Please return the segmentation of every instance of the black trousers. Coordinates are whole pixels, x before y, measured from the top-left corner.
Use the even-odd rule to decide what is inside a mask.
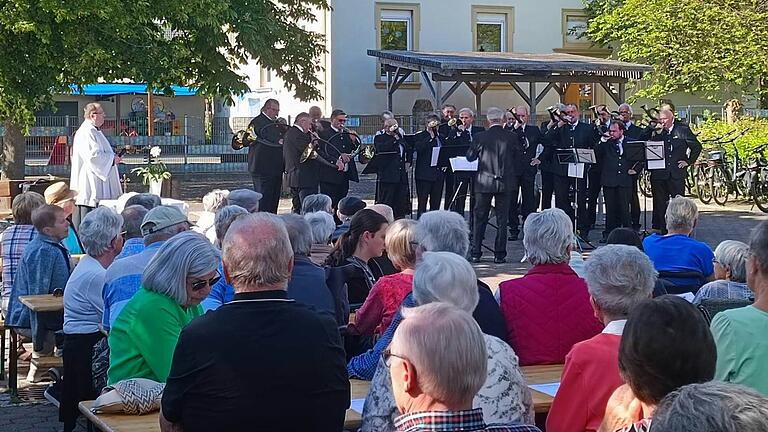
[[[444,185],[445,197],[443,207],[444,210],[451,210],[451,201],[453,197],[455,190],[455,175],[449,168],[444,174]]]
[[[95,399],[98,395],[92,384],[92,357],[94,345],[104,336],[99,332],[89,334],[66,334],[64,339],[63,362],[64,369],[61,398],[59,412],[59,420],[64,423],[64,432],[71,432],[76,426],[76,421],[79,415],[78,402]]]
[[[535,179],[535,175],[518,175],[516,181],[518,186],[511,190],[510,197],[508,225],[510,233],[515,234],[519,234],[520,230],[519,225],[524,224],[525,220],[529,214],[535,211],[537,206],[535,200],[534,187]],[[523,220],[519,220],[521,216]]]
[[[303,201],[308,195],[316,194],[318,191],[318,187],[316,186],[313,188],[307,188],[291,187],[292,201],[292,212],[297,214],[301,213],[301,209]]]
[[[587,176],[587,210],[588,224],[591,228],[596,223],[597,205],[598,198],[602,187],[601,184],[601,168],[597,165],[592,165],[589,170]]]
[[[349,181],[345,179],[342,183],[320,182],[319,189],[320,187],[320,193],[327,195],[331,198],[334,211],[338,208],[338,202],[343,198],[347,196],[349,189]]]
[[[541,210],[551,208],[552,199],[554,192],[554,174],[550,172],[541,170],[541,175],[542,182],[541,199]]]
[[[388,183],[378,182],[378,194],[377,203],[389,205],[393,210],[394,218],[397,219],[403,218],[406,214],[410,214],[410,197],[408,184],[396,183]]]
[[[636,230],[639,230],[641,226],[640,222],[641,210],[639,196],[639,186],[638,188],[639,175],[632,176],[633,181],[630,196],[630,213],[631,227]]]
[[[253,173],[252,175],[254,191],[261,193],[263,196],[259,204],[259,211],[277,213],[279,203],[282,184],[282,175],[276,176],[265,176]]]
[[[670,178],[663,180],[651,180],[651,186],[653,198],[653,207],[652,228],[666,233],[666,228],[665,213],[670,199],[678,195],[684,196],[685,188],[685,178],[675,179]]]
[[[429,210],[439,210],[440,206],[441,197],[443,189],[443,178],[441,177],[433,181],[416,179],[417,207],[417,216],[420,216],[427,211],[427,203],[429,203]]]
[[[450,208],[453,211],[463,216],[464,217],[466,200],[468,196],[468,189],[470,181],[471,181],[470,174],[463,172],[457,174],[454,173],[454,185],[451,195],[447,198],[450,202],[455,195],[456,198]]]
[[[474,221],[471,256],[476,257],[482,256],[482,245],[484,238],[486,227],[489,219],[491,207],[491,201],[494,201],[497,230],[494,245],[494,254],[495,258],[505,258],[507,254],[506,250],[507,236],[507,220],[509,212],[509,193],[504,192],[500,193],[475,193]]]
[[[606,213],[606,220],[605,229],[602,236],[607,237],[613,229],[620,227],[630,227],[630,202],[631,187],[603,187],[603,194],[605,199]]]
[[[80,224],[87,214],[95,209],[92,207],[81,205],[77,205],[71,217],[72,223],[76,231],[79,229]]]
[[[576,224],[577,229],[581,231],[585,231],[589,230],[589,222],[587,208],[587,183],[585,178],[576,179],[565,176],[554,175],[554,184],[555,206],[565,212]],[[575,181],[577,194],[577,210],[578,220],[575,219],[574,211],[571,203],[570,190]]]

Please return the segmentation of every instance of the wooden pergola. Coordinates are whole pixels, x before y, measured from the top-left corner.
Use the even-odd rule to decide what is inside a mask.
[[[433,99],[437,109],[464,83],[475,96],[476,111],[480,112],[482,105],[482,95],[492,83],[508,83],[530,107],[531,122],[535,122],[537,106],[551,90],[555,90],[562,99],[569,83],[598,83],[617,104],[624,102],[627,81],[641,79],[643,74],[652,70],[650,66],[613,60],[558,53],[545,54],[470,52],[428,52],[381,50],[368,50],[366,54],[376,58],[385,68],[387,75],[387,94],[388,110],[392,109],[393,93],[414,73],[420,74]],[[547,83],[543,90],[537,91],[536,83]],[[452,83],[445,92],[442,88],[442,82]],[[521,87],[520,83],[528,83],[527,91]]]

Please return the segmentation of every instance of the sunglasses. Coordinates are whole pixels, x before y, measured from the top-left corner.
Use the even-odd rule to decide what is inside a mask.
[[[192,291],[198,291],[203,289],[207,286],[213,287],[221,278],[221,276],[217,271],[217,275],[212,278],[208,280],[200,280],[195,282],[191,284]]]
[[[384,362],[387,367],[391,367],[391,358],[394,357],[400,358],[400,359],[408,361],[409,360],[405,357],[400,355],[395,354],[394,355],[388,347],[387,349],[386,349],[382,352],[381,356]]]

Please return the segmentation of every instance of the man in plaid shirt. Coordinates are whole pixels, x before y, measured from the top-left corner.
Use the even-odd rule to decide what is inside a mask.
[[[442,303],[431,303],[426,305],[402,310],[403,319],[395,332],[390,349],[384,351],[382,356],[391,373],[393,393],[398,410],[403,414],[394,420],[398,432],[439,431],[541,432],[535,426],[522,424],[506,425],[498,424],[488,425],[484,422],[482,408],[472,409],[473,398],[484,384],[487,374],[487,356],[484,338],[479,326],[471,315],[455,307]]]

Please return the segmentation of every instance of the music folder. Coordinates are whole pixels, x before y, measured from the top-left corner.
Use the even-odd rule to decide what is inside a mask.
[[[373,157],[366,165],[362,172],[364,174],[376,174],[385,166],[391,162],[393,158],[400,158],[399,152],[395,151],[391,151],[389,152],[377,152]]]
[[[436,166],[442,168],[451,166],[450,159],[458,157],[465,157],[469,149],[469,146],[439,146],[439,152]]]
[[[644,141],[628,141],[623,144],[626,160],[633,162],[643,162],[647,160],[646,155],[646,147]]]

